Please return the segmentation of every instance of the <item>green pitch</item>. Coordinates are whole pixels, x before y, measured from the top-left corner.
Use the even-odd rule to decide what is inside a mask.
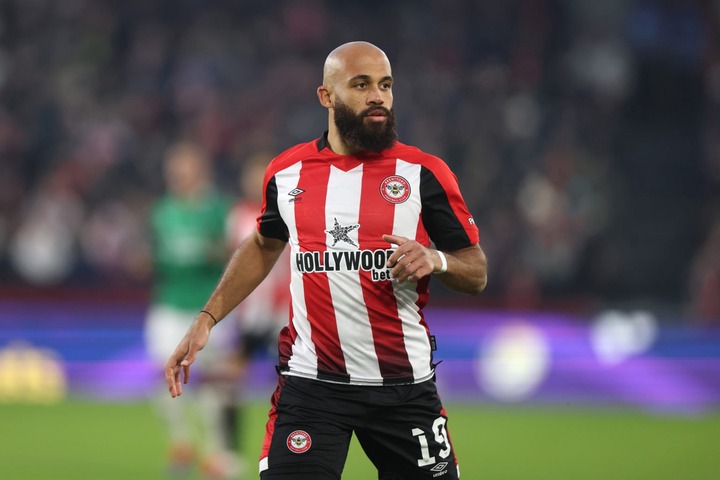
[[[720,412],[698,416],[656,416],[629,410],[546,407],[501,407],[485,405],[472,406],[449,404],[450,430],[459,458],[463,480],[607,480],[612,479],[645,480],[708,480],[720,478],[720,456],[716,452],[720,441]],[[98,403],[76,400],[52,406],[0,405],[0,480],[127,480],[162,479],[164,452],[163,431],[150,406],[144,403],[122,404]],[[241,437],[254,474],[254,463],[263,433],[267,405],[260,402],[249,405],[245,420],[246,428]],[[376,477],[373,468],[354,444],[342,480],[370,480]]]

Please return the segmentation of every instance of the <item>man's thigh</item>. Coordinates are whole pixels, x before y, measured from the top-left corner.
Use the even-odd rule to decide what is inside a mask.
[[[281,382],[281,386],[277,402],[271,411],[271,418],[268,427],[272,429],[272,434],[265,440],[270,442],[267,454],[261,461],[261,479],[266,480],[286,479],[301,480],[339,480],[346,460],[353,429],[339,421],[343,412],[334,412],[330,402],[319,401],[317,394],[311,387],[318,382],[307,382],[290,377]]]
[[[416,480],[425,478],[430,479],[455,480],[460,478],[455,455],[447,428],[447,415],[438,397],[434,382],[430,381],[422,384],[398,388],[409,388],[408,393],[400,404],[393,406],[388,405],[371,418],[364,427],[357,429],[355,433],[365,452],[378,469],[380,480]]]

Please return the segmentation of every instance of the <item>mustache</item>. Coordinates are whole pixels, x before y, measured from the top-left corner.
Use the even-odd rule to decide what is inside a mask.
[[[370,107],[364,110],[360,113],[360,116],[364,117],[370,115],[370,114],[378,111],[382,111],[386,116],[388,116],[392,115],[392,111],[382,106],[373,106],[375,107]]]

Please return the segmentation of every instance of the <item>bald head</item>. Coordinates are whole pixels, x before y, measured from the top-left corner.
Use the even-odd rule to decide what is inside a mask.
[[[389,60],[383,51],[376,46],[368,42],[360,41],[356,41],[343,44],[332,51],[328,56],[325,62],[323,72],[323,85],[328,87],[332,86],[349,74],[352,76],[365,67],[374,67],[381,66],[387,69],[388,76],[392,74]]]
[[[393,104],[393,79],[390,63],[384,52],[376,46],[367,42],[358,41],[344,44],[338,47],[329,54],[324,65],[323,76],[323,84],[317,90],[318,98],[322,106],[328,110],[328,141],[332,150],[341,154],[347,154],[363,151],[378,152],[392,145],[396,139],[392,108]]]

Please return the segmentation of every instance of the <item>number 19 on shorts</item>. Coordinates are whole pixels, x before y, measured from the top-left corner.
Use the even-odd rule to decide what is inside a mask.
[[[442,448],[438,454],[442,459],[446,459],[451,454],[451,447],[446,430],[446,418],[440,417],[434,421],[432,428],[434,439]],[[419,468],[437,463],[435,456],[431,456],[427,437],[425,431],[419,428],[413,428],[412,433],[417,439],[419,443],[421,457],[417,460]]]

